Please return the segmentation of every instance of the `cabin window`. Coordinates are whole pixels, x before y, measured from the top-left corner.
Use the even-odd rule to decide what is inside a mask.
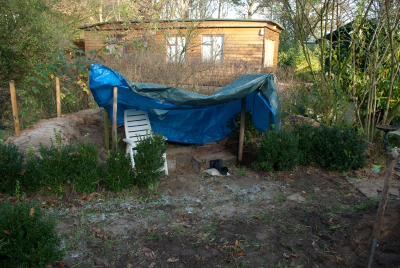
[[[186,52],[185,47],[186,43],[186,39],[185,37],[173,36],[175,37],[171,37],[167,38],[167,62],[173,63],[184,62],[186,61]]]
[[[202,61],[222,62],[223,56],[223,39],[224,39],[222,35],[203,35],[202,38]]]
[[[264,62],[264,67],[273,67],[274,61],[274,45],[275,47],[274,41],[266,39],[265,40],[265,45]]]
[[[124,40],[123,39],[125,35],[115,34],[117,35],[109,36],[107,39],[107,43],[106,48],[110,51],[106,54],[113,55],[117,55],[121,56],[121,55],[125,54],[125,46],[123,43]]]

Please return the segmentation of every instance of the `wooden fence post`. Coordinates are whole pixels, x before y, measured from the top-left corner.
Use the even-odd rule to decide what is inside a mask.
[[[104,126],[105,130],[104,128],[105,134],[105,147],[108,152],[109,148],[109,113],[107,108],[104,108]]]
[[[244,135],[245,129],[245,121],[246,103],[246,97],[243,97],[241,103],[241,115],[240,124],[239,139],[239,143],[238,158],[238,162],[240,163],[242,162],[243,154]]]
[[[17,103],[16,98],[16,94],[14,82],[12,79],[9,83],[10,87],[10,91],[12,107],[13,116],[14,120],[15,133],[18,137],[20,134],[20,130],[18,114]]]
[[[60,87],[59,78],[57,77],[55,78],[56,84],[56,96],[57,112],[57,117],[61,117],[61,96]]]
[[[112,132],[112,149],[114,150],[116,149],[117,133],[117,103],[118,89],[119,88],[115,87],[113,89],[113,113]]]

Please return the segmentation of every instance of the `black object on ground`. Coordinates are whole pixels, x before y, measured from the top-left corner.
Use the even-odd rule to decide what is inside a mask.
[[[228,168],[227,167],[222,165],[222,159],[215,159],[217,160],[212,160],[208,161],[210,162],[210,168],[214,168],[218,170],[222,175],[227,175],[228,171]]]

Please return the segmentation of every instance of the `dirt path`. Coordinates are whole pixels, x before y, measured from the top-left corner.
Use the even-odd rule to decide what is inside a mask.
[[[330,173],[312,168],[299,168],[291,172],[267,174],[241,169],[233,169],[231,177],[214,177],[191,173],[175,173],[161,181],[158,191],[146,194],[126,193],[113,198],[105,193],[96,193],[82,200],[78,198],[67,201],[68,206],[56,211],[60,215],[58,228],[62,234],[67,252],[65,263],[72,267],[366,267],[369,254],[370,240],[377,207],[376,200],[366,199],[341,173]],[[374,267],[400,267],[400,261],[400,205],[399,200],[392,196],[388,204],[385,223],[374,260]]]

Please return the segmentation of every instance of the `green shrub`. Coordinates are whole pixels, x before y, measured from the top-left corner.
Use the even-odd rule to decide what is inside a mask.
[[[313,149],[316,164],[326,169],[338,171],[347,171],[357,169],[362,167],[365,165],[366,157],[365,152],[368,144],[362,138],[355,130],[347,127],[335,126],[329,127],[324,125],[320,125],[313,136]]]
[[[264,170],[268,171],[277,170],[286,170],[295,167],[297,163],[298,157],[298,142],[297,138],[294,134],[287,130],[278,131],[275,129],[265,133],[260,145],[259,152],[259,167]]]
[[[38,190],[42,185],[41,174],[41,165],[42,159],[33,153],[33,149],[34,148],[30,147],[29,148],[26,155],[26,162],[24,172],[22,178],[22,184],[27,191],[30,192],[34,192]]]
[[[39,180],[41,185],[46,187],[50,192],[61,195],[64,193],[64,189],[67,182],[72,180],[74,175],[70,175],[76,171],[73,160],[75,149],[72,145],[58,145],[56,146],[52,143],[50,147],[45,147],[40,144],[39,150],[41,157],[41,161],[39,161],[39,167],[36,169],[39,173],[35,176],[39,176]]]
[[[156,133],[152,133],[146,137],[139,140],[136,148],[138,152],[134,155],[135,167],[135,184],[139,186],[148,186],[158,181],[163,172],[159,170],[164,166],[164,160],[163,155],[166,151],[166,145],[165,138],[161,135]]]
[[[91,142],[85,141],[86,142],[81,141],[77,146],[76,149],[72,155],[72,161],[74,166],[74,170],[71,170],[71,176],[74,180],[73,184],[78,191],[83,192],[89,193],[95,191],[98,185],[98,175],[97,171],[98,163],[98,149],[96,145]]]
[[[60,250],[60,240],[55,230],[56,223],[53,219],[47,216],[41,211],[39,206],[27,203],[17,203],[15,206],[7,202],[0,204],[0,267],[43,267],[63,257],[63,251]]]
[[[50,147],[45,147],[40,144],[39,151],[41,157],[35,156],[32,152],[28,152],[26,167],[23,180],[23,184],[28,191],[34,191],[42,187],[46,187],[51,193],[62,194],[67,183],[71,183],[79,192],[93,192],[96,188],[98,184],[98,175],[97,171],[98,159],[98,149],[96,145],[87,141],[82,141],[76,146],[70,144],[62,145],[60,134],[55,133],[56,145],[52,143]]]
[[[132,187],[134,183],[135,175],[131,168],[131,161],[129,155],[125,154],[127,153],[116,145],[117,149],[114,151],[108,151],[108,157],[106,161],[103,180],[108,188],[112,191],[118,191]]]
[[[23,154],[18,152],[18,147],[12,143],[4,144],[0,143],[0,192],[5,192],[10,194],[14,193],[16,186],[17,181],[21,179],[22,166],[23,158]]]
[[[313,148],[314,146],[313,141],[313,137],[316,130],[315,126],[314,128],[310,123],[306,123],[304,124],[296,124],[293,133],[297,137],[298,141],[298,151],[299,149],[298,164],[300,165],[304,165],[304,166],[308,165],[313,161],[314,157],[314,152]]]

